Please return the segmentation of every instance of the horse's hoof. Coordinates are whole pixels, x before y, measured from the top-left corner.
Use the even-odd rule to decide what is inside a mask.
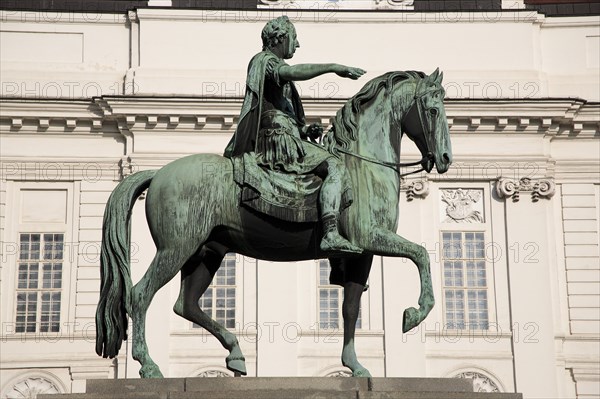
[[[141,378],[164,378],[162,373],[157,365],[154,365],[150,366],[144,366],[140,369],[139,373]]]
[[[353,370],[352,376],[355,377],[365,377],[370,378],[372,377],[369,371],[365,368],[361,368],[354,371]]]
[[[235,373],[239,373],[242,375],[247,375],[247,373],[245,363],[245,358],[243,357],[227,357],[226,360],[226,365],[227,369]]]
[[[412,306],[404,311],[403,318],[403,334],[409,331],[415,327],[420,323],[419,311]]]

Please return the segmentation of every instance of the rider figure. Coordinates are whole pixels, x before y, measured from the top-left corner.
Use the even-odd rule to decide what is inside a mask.
[[[312,173],[320,177],[323,181],[319,196],[319,200],[324,231],[320,247],[324,251],[359,253],[363,251],[351,243],[340,235],[338,229],[344,169],[343,162],[319,145],[310,141],[319,138],[323,132],[323,127],[317,124],[306,125],[301,101],[293,82],[311,79],[326,73],[334,73],[341,77],[357,79],[365,73],[363,69],[349,67],[337,64],[302,64],[290,66],[283,60],[292,58],[296,49],[300,46],[297,39],[295,27],[285,15],[267,22],[262,32],[263,51],[253,57],[248,67],[245,98],[242,106],[238,127],[224,154],[227,157],[241,156],[245,153],[256,152],[258,165],[287,173],[305,174]]]

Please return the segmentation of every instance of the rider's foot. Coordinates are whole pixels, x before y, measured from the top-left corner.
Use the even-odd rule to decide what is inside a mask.
[[[362,249],[354,245],[344,238],[336,231],[330,231],[324,235],[320,245],[321,250],[325,252],[341,252],[359,254],[363,252]]]

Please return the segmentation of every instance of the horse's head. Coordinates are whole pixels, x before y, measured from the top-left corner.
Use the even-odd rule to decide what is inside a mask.
[[[424,77],[416,83],[413,101],[403,116],[401,123],[402,130],[414,141],[422,155],[421,166],[428,172],[432,171],[434,163],[438,173],[445,173],[452,162],[452,152],[447,121],[443,102],[445,91],[441,85],[443,74],[437,69],[430,75]]]

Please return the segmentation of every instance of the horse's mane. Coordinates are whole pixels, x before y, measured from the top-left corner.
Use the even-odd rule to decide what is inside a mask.
[[[397,82],[412,79],[420,79],[426,76],[423,72],[413,71],[396,71],[386,73],[373,79],[363,86],[361,90],[356,95],[349,99],[341,109],[336,114],[331,131],[324,137],[324,144],[331,152],[336,145],[347,150],[351,141],[357,140],[357,116],[362,109],[362,106],[375,98],[382,89],[390,89]]]

